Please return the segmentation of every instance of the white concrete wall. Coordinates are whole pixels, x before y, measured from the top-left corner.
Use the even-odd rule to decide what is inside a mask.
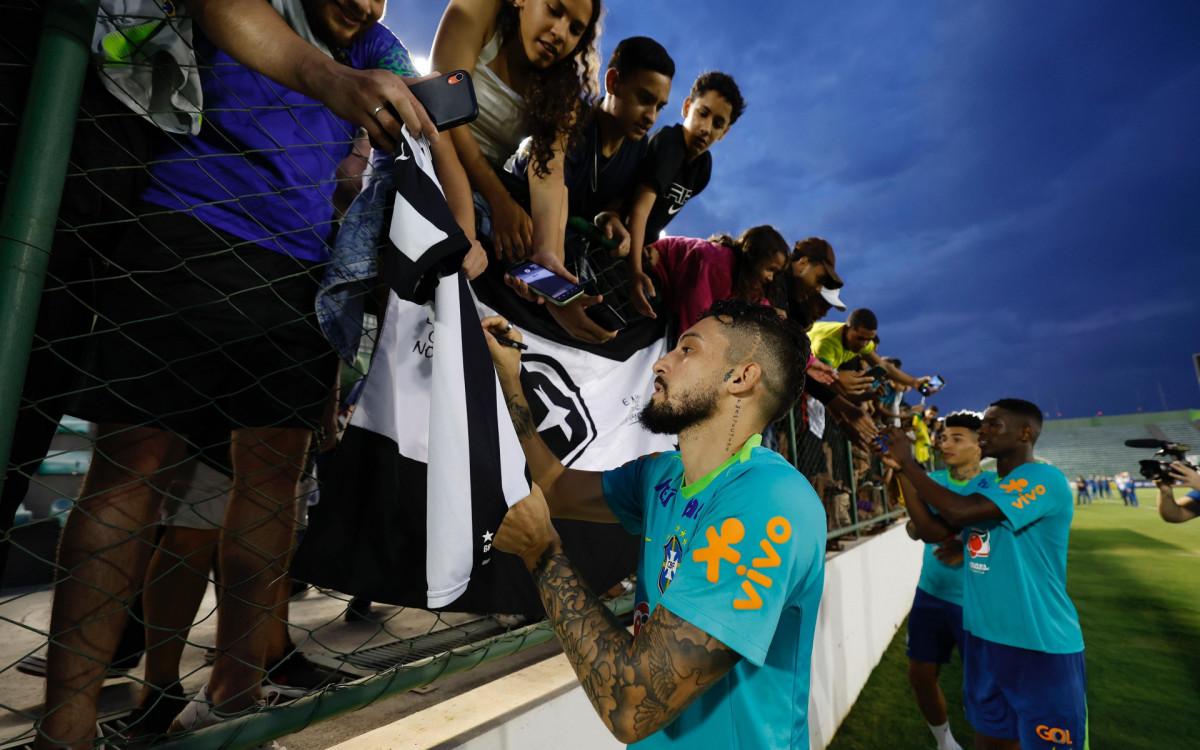
[[[815,634],[809,712],[811,748],[825,748],[856,699],[909,610],[920,570],[922,546],[910,540],[900,525],[828,560],[826,568],[826,582]],[[575,750],[618,750],[623,746],[612,739],[598,719],[565,658],[560,655],[338,746],[335,750],[381,750],[385,748],[463,748],[467,750],[506,750],[565,747]]]
[[[826,567],[826,580],[814,641],[809,717],[811,748],[823,748],[828,745],[909,611],[919,576],[923,546],[909,539],[901,524],[829,560]]]

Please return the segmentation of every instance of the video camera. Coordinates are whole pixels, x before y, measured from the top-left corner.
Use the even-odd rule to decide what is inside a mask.
[[[1145,459],[1139,461],[1141,475],[1151,481],[1164,481],[1169,483],[1175,481],[1170,473],[1169,465],[1176,460],[1192,468],[1197,468],[1185,460],[1185,456],[1190,449],[1190,445],[1150,438],[1126,440],[1124,444],[1128,447],[1137,448],[1156,449],[1156,456],[1168,457],[1161,460],[1157,459]]]

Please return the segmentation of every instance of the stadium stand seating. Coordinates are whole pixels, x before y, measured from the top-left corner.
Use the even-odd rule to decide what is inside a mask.
[[[1038,457],[1056,465],[1068,476],[1100,474],[1111,476],[1120,471],[1128,471],[1137,477],[1139,460],[1152,457],[1152,450],[1126,448],[1123,441],[1134,438],[1154,438],[1189,444],[1192,454],[1200,453],[1200,410],[1177,411],[1093,417],[1077,419],[1046,420],[1037,448]]]

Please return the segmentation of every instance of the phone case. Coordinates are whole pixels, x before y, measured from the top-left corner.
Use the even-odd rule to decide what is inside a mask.
[[[555,293],[551,293],[539,287],[536,282],[527,282],[530,290],[557,306],[565,306],[586,292],[582,286],[572,283],[558,275],[554,274],[567,287]],[[553,273],[539,264],[531,262],[523,262],[512,266],[507,273],[515,277],[520,278],[524,269],[535,267]]]
[[[478,115],[477,102],[470,74],[463,70],[458,70],[441,76],[410,85],[410,91],[421,102],[439,132],[472,122]]]

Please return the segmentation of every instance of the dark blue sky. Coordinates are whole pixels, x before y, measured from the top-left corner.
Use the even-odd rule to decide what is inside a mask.
[[[879,316],[883,353],[901,357],[914,374],[941,373],[949,384],[937,401],[945,409],[980,408],[999,396],[1020,395],[1064,416],[1200,407],[1200,390],[1190,357],[1200,346],[1200,2],[1083,2],[911,3],[888,0],[835,2],[608,2],[602,44],[605,57],[620,38],[638,33],[655,37],[669,49],[678,66],[671,103],[659,124],[673,123],[693,78],[702,70],[723,69],[737,78],[750,108],[714,151],[713,182],[671,225],[671,233],[702,236],[770,222],[791,239],[817,234],[833,242],[849,305],[871,307]],[[415,54],[427,54],[442,7],[437,3],[391,0],[386,21]]]

